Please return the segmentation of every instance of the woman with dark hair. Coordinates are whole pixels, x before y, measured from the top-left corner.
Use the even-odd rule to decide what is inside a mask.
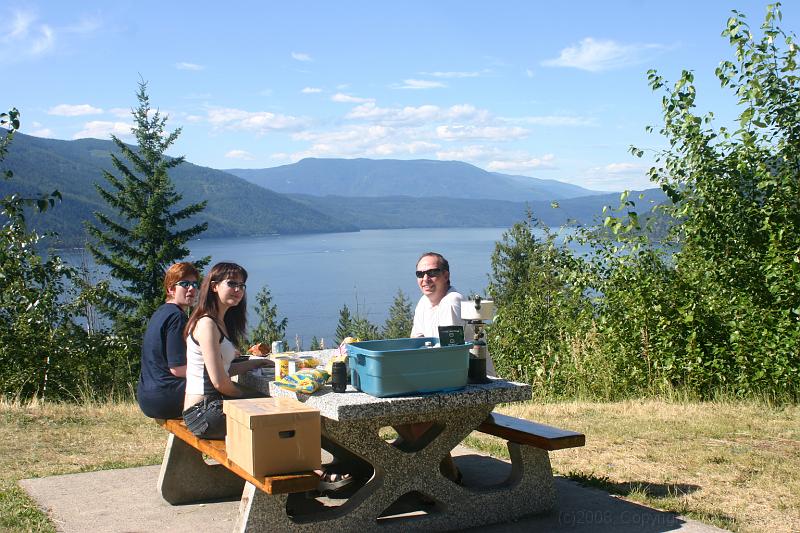
[[[241,362],[233,362],[237,355],[236,344],[246,335],[246,270],[237,264],[222,262],[213,266],[201,285],[197,305],[194,309],[185,328],[187,352],[186,387],[183,416],[188,429],[197,437],[209,439],[224,439],[226,431],[225,415],[221,412],[223,398],[241,398],[247,396],[229,377],[274,363],[268,359],[260,357]]]

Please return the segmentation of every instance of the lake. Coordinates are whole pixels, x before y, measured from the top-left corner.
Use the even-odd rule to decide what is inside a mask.
[[[436,228],[432,229],[366,230],[353,233],[319,234],[228,239],[203,239],[190,242],[191,260],[211,255],[211,264],[221,261],[233,261],[245,267],[249,275],[247,286],[250,325],[254,325],[257,319],[254,311],[255,295],[265,284],[269,287],[278,310],[278,318],[288,317],[286,337],[290,345],[294,344],[295,334],[300,336],[304,346],[308,347],[313,336],[324,339],[328,347],[333,342],[341,308],[346,303],[353,314],[357,313],[379,326],[383,325],[399,288],[415,306],[420,294],[414,274],[416,261],[423,252],[437,251],[450,261],[452,285],[464,294],[485,294],[494,246],[507,228]]]

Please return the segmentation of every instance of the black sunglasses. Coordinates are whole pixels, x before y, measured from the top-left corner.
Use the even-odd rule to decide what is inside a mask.
[[[421,271],[417,270],[415,273],[417,278],[423,278],[426,274],[430,278],[437,277],[442,274],[442,269],[439,268],[429,269],[430,270]]]
[[[180,286],[185,289],[187,289],[190,287],[197,289],[199,288],[199,282],[195,281],[187,281],[183,280],[175,283],[176,286]]]
[[[244,290],[246,289],[246,284],[244,283],[237,282],[226,278],[225,282],[229,288],[231,288],[235,290],[237,289]]]

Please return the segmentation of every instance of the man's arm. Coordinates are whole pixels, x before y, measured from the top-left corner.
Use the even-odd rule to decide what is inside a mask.
[[[170,373],[175,376],[181,378],[185,378],[186,376],[186,365],[181,365],[183,366],[174,367],[170,367]]]

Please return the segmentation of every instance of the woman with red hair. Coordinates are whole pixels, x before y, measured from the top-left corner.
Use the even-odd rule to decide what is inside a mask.
[[[180,262],[172,265],[165,273],[164,284],[166,302],[155,311],[148,323],[142,344],[140,377],[137,388],[137,399],[141,409],[146,416],[160,419],[177,418],[181,417],[186,381],[186,346],[183,331],[188,319],[187,311],[194,303],[198,290],[199,272],[190,262]]]

